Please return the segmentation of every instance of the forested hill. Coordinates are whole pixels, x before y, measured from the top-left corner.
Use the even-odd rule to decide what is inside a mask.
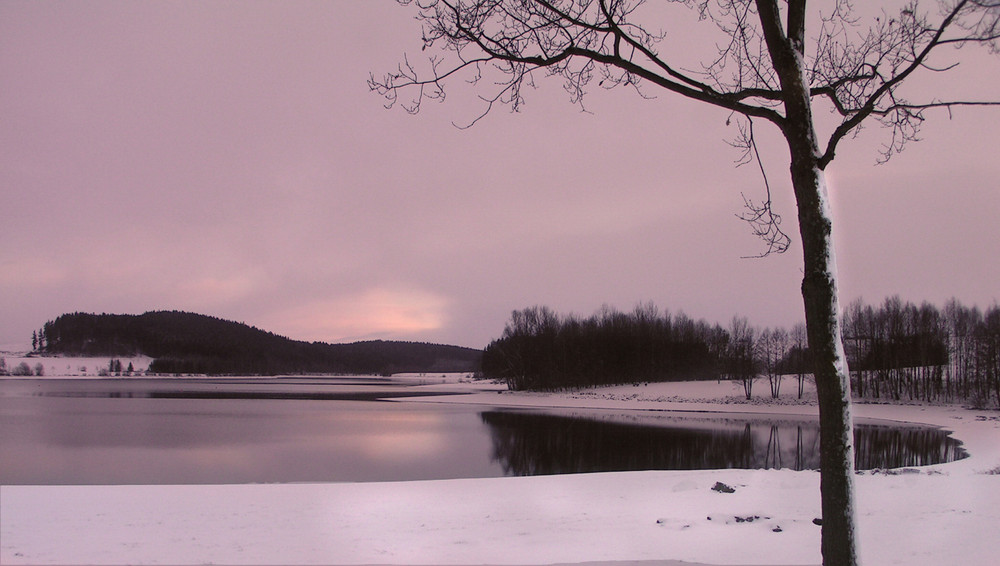
[[[263,375],[311,373],[384,374],[402,372],[430,372],[475,371],[479,366],[482,351],[457,346],[395,341],[367,341],[344,344],[296,341],[240,323],[198,314],[174,311],[158,311],[135,315],[71,313],[63,315],[45,324],[38,337],[38,350],[48,354],[91,356],[121,356],[144,355],[154,358],[149,371],[161,373],[182,373]]]

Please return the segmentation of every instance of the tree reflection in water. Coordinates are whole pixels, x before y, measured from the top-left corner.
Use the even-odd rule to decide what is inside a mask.
[[[784,421],[775,423],[757,420],[716,419],[680,419],[646,425],[524,411],[497,410],[482,413],[481,418],[488,426],[492,437],[493,459],[501,465],[507,475],[533,475],[614,471],[718,469],[732,468],[751,469],[789,468],[797,470],[819,469],[819,428],[815,421]],[[858,424],[855,431],[857,469],[891,468],[935,464],[961,459],[967,455],[959,442],[940,429],[928,427]]]

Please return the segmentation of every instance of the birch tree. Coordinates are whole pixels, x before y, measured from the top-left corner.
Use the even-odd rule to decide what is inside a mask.
[[[500,104],[516,110],[525,103],[526,89],[543,77],[559,79],[574,103],[582,104],[588,88],[628,88],[645,97],[654,92],[668,93],[714,106],[738,119],[740,133],[735,141],[749,161],[759,161],[753,128],[761,122],[776,127],[786,142],[803,256],[802,296],[819,401],[821,426],[822,555],[826,566],[858,563],[854,526],[853,445],[849,379],[841,339],[836,270],[826,172],[841,145],[867,123],[876,122],[889,129],[881,157],[886,160],[916,138],[929,110],[991,103],[979,100],[943,100],[932,93],[925,99],[907,99],[899,87],[916,75],[949,72],[958,54],[947,60],[937,57],[951,49],[975,44],[998,50],[1000,0],[942,0],[927,3],[909,2],[894,12],[862,19],[849,0],[828,0],[815,9],[804,0],[670,0],[653,4],[636,0],[398,0],[413,7],[423,25],[422,48],[432,52],[427,66],[415,65],[407,58],[394,72],[370,79],[369,87],[386,98],[386,102],[416,113],[427,100],[444,100],[447,85],[454,79],[474,83],[483,102],[482,114],[470,120],[470,125]],[[787,250],[789,240],[767,198],[758,204],[749,200],[746,218],[767,244],[763,254]],[[675,11],[693,9],[705,29],[697,45],[677,46],[668,42],[672,25],[689,25]],[[832,127],[818,129],[813,107],[830,111]],[[708,53],[696,66],[684,60],[690,53]]]

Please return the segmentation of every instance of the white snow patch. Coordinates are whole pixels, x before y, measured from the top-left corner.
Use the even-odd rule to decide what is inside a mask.
[[[43,377],[96,377],[109,370],[109,365],[112,359],[121,361],[123,372],[131,364],[133,368],[133,373],[138,375],[147,371],[152,359],[147,356],[104,356],[88,357],[38,356],[25,353],[3,354],[7,372],[11,371],[17,366],[24,362],[34,372],[37,365],[41,365],[43,369]]]

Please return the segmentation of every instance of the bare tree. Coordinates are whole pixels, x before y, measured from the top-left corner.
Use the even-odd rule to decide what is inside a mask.
[[[779,365],[788,355],[790,340],[788,331],[782,327],[766,328],[760,335],[759,345],[761,356],[762,368],[768,379],[771,397],[775,399],[779,397],[782,378],[781,369]]]
[[[797,397],[801,400],[804,394],[805,382],[807,373],[806,366],[808,347],[807,334],[805,324],[801,323],[796,323],[793,327],[790,334],[790,345],[792,356],[791,364],[797,377]]]
[[[886,160],[916,138],[928,109],[990,103],[976,100],[908,100],[898,88],[915,74],[952,71],[953,62],[931,57],[948,49],[977,44],[1000,50],[1000,0],[937,0],[932,11],[912,0],[895,14],[882,13],[864,25],[848,0],[827,0],[820,9],[808,10],[806,0],[677,0],[652,7],[641,0],[417,0],[416,9],[423,26],[423,49],[440,48],[425,75],[406,60],[396,71],[370,81],[371,88],[386,97],[387,103],[416,113],[427,99],[443,100],[447,80],[463,76],[482,90],[483,111],[470,125],[501,103],[517,110],[524,102],[524,90],[543,74],[560,78],[572,101],[581,105],[588,87],[630,87],[646,98],[652,88],[713,105],[743,120],[737,142],[749,160],[757,160],[753,126],[758,120],[775,125],[787,142],[804,261],[802,291],[811,356],[814,363],[821,422],[822,552],[826,566],[857,563],[853,482],[853,439],[849,379],[842,345],[830,207],[825,173],[841,142],[873,120],[888,128],[891,140],[883,147],[882,158]],[[708,30],[701,45],[671,45],[659,27],[678,22],[670,10],[693,8]],[[755,232],[764,238],[770,252],[788,248],[776,230],[781,220],[765,205],[747,202]],[[821,137],[814,116],[814,105],[830,110],[835,124]],[[685,56],[712,51],[698,65],[687,65]]]
[[[32,376],[32,370],[28,363],[23,361],[11,369],[10,373],[14,376]]]
[[[728,374],[730,379],[740,381],[743,387],[746,400],[752,399],[752,389],[758,373],[758,344],[760,339],[757,329],[751,325],[746,317],[734,316],[731,322],[729,333],[730,337],[727,355]]]

